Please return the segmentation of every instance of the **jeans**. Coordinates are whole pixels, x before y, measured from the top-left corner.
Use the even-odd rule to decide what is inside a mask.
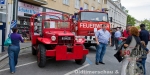
[[[15,72],[15,66],[17,65],[18,61],[18,55],[20,51],[20,48],[21,47],[12,45],[8,47],[8,51],[9,61],[10,70],[11,72]]]
[[[103,62],[103,58],[106,51],[106,48],[107,44],[99,43],[101,44],[97,45],[96,56],[96,62]]]
[[[144,71],[144,75],[146,75],[146,68],[145,67],[146,59],[141,59],[143,60],[138,62],[141,63],[143,67]]]

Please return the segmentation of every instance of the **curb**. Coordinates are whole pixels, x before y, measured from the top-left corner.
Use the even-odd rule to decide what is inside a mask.
[[[0,58],[0,62],[9,56],[7,55],[9,54],[6,54]],[[30,46],[26,47],[24,47],[19,50],[22,50],[32,47]]]

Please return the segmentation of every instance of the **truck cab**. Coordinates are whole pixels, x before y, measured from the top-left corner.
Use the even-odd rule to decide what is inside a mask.
[[[101,30],[101,28],[103,24],[107,26],[107,30],[110,31],[110,22],[112,22],[112,18],[111,16],[109,20],[108,14],[107,12],[95,11],[83,10],[81,11],[80,11],[74,14],[73,18],[72,16],[73,26],[74,26],[72,30],[75,32],[77,38],[78,37],[84,37],[86,39],[86,43],[85,41],[84,45],[86,48],[92,46],[96,46],[95,36],[95,32],[97,32],[100,28]]]

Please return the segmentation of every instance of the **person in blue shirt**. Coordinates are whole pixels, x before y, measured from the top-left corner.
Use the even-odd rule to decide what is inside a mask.
[[[115,43],[116,49],[114,50],[118,50],[119,40],[119,39],[122,35],[118,27],[117,30],[114,35],[115,37]]]
[[[103,62],[103,58],[105,54],[107,45],[108,45],[108,41],[110,41],[110,42],[109,42],[111,46],[111,35],[109,32],[109,31],[106,30],[107,26],[106,25],[102,25],[102,29],[98,30],[95,34],[96,41],[97,45],[97,46],[96,50],[97,48],[96,53],[96,65],[99,65],[99,63],[102,64],[106,64]]]

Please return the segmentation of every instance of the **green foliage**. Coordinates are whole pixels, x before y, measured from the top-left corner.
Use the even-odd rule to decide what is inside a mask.
[[[139,29],[140,29],[140,26],[135,26]]]
[[[128,15],[127,18],[127,24],[131,24],[133,27],[135,24],[135,18],[130,15]]]
[[[141,22],[141,23],[146,25],[146,28],[149,32],[150,30],[150,20],[146,19]]]

